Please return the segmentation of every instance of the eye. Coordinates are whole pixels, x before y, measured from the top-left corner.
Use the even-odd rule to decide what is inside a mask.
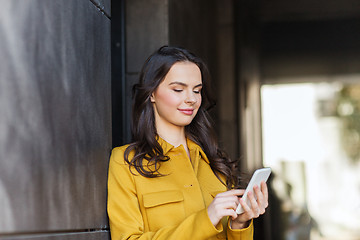
[[[195,92],[193,93],[200,94],[201,93],[201,89],[197,89],[192,91]]]
[[[172,89],[176,92],[182,92],[184,90],[180,89]]]

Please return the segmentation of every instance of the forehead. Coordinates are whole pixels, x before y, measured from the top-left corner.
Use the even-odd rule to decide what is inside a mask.
[[[186,61],[188,62],[178,62],[176,63],[172,66],[167,74],[164,79],[164,82],[170,83],[174,81],[179,82],[183,82],[189,84],[198,84],[202,83],[202,81],[201,72],[199,68],[195,63],[190,62]]]

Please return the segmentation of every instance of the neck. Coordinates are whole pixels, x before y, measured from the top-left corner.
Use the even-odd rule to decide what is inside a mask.
[[[185,131],[185,127],[168,127],[162,126],[161,128],[157,127],[157,132],[159,136],[167,142],[176,147],[182,144],[185,147],[187,147],[186,140]]]

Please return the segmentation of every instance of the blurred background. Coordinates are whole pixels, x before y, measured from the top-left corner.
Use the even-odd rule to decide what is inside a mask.
[[[213,89],[218,103],[212,112],[221,144],[231,157],[239,160],[242,172],[251,175],[256,168],[266,166],[274,169],[270,181],[270,205],[265,215],[256,221],[255,239],[274,240],[360,240],[360,74],[360,2],[356,0],[181,0],[69,0],[0,0],[0,160],[0,239],[110,239],[106,208],[106,185],[108,161],[111,148],[130,142],[131,87],[136,81],[142,65],[146,58],[162,45],[173,45],[188,48],[207,62],[213,77]]]

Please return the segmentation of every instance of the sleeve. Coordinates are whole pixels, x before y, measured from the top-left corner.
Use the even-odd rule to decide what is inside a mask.
[[[123,151],[114,149],[111,155],[109,166],[108,187],[108,213],[110,226],[111,238],[113,240],[133,239],[146,240],[152,239],[161,240],[169,240],[167,239],[178,240],[191,239],[204,240],[209,239],[224,230],[221,224],[218,228],[214,227],[208,217],[206,208],[187,217],[178,226],[165,226],[157,231],[155,232],[145,232],[144,221],[141,213],[137,196],[136,187],[134,177],[130,171],[128,165],[124,164],[123,155]]]
[[[251,240],[253,239],[254,230],[253,221],[252,219],[248,227],[243,229],[231,229],[230,225],[230,221],[228,221],[227,228],[227,239],[230,240]]]

